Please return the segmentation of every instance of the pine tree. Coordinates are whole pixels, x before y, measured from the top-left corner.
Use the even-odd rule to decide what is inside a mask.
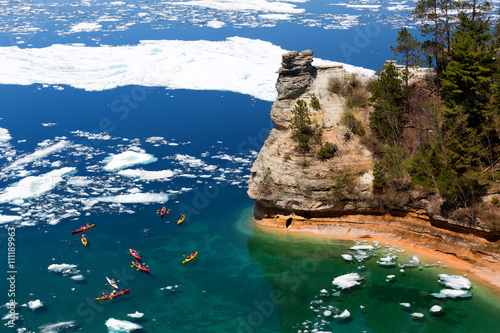
[[[370,116],[370,127],[375,136],[384,142],[394,145],[399,144],[401,135],[405,121],[405,117],[403,112],[404,98],[404,93],[398,71],[394,64],[391,62],[385,66],[378,79],[373,85],[372,95],[371,100],[374,106],[374,110]]]
[[[436,67],[439,73],[440,70],[439,59],[443,47],[446,47],[448,52],[451,50],[451,35],[453,27],[450,15],[451,10],[454,8],[454,4],[452,0],[419,0],[416,7],[412,13],[419,22],[420,26],[420,31],[423,36],[427,36],[428,40],[427,43],[436,62]]]
[[[410,68],[421,66],[422,62],[420,54],[421,43],[408,31],[406,27],[403,27],[398,33],[397,41],[398,45],[395,47],[391,46],[391,49],[394,53],[395,57],[401,56],[401,61],[404,63],[405,67],[404,73],[402,77],[405,82],[405,85],[408,90],[408,81],[411,76],[410,72]]]
[[[460,23],[456,31],[453,36],[452,51],[449,62],[441,77],[442,86],[441,91],[444,102],[452,109],[458,106],[463,106],[468,114],[470,123],[469,125],[477,128],[487,115],[488,107],[492,93],[493,73],[493,65],[495,53],[491,36],[489,32],[489,24],[481,19],[477,19],[474,22],[469,15],[463,13],[458,16],[460,16]]]

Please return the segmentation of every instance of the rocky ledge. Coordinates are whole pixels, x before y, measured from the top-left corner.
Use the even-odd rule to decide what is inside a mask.
[[[374,157],[358,135],[349,135],[341,120],[345,98],[327,90],[331,78],[345,78],[347,74],[342,66],[312,66],[313,52],[309,51],[291,52],[283,55],[281,68],[276,86],[278,96],[271,109],[271,118],[275,126],[270,133],[250,171],[248,195],[256,200],[254,212],[255,221],[262,225],[326,233],[334,229],[358,235],[384,235],[421,243],[462,258],[470,262],[485,260],[492,263],[500,263],[500,233],[489,224],[479,222],[472,225],[467,222],[445,218],[440,214],[442,201],[437,195],[433,197],[414,191],[399,193],[402,204],[393,209],[387,209],[373,193],[372,188]],[[291,112],[300,98],[309,104],[313,95],[318,97],[321,107],[318,111],[310,108],[312,123],[322,130],[321,141],[332,143],[336,148],[336,156],[322,161],[313,153],[301,153],[297,151],[290,127]],[[355,113],[356,118],[368,130],[369,107]],[[361,76],[359,80],[370,80]]]

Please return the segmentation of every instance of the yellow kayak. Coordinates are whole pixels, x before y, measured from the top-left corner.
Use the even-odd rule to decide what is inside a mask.
[[[184,264],[192,260],[197,256],[198,252],[196,252],[192,253],[193,254],[187,256],[186,259],[184,259],[182,263]]]
[[[178,227],[185,219],[185,215],[182,214],[177,222]]]
[[[81,237],[81,241],[85,248],[87,245],[87,240],[85,236],[86,235],[82,235]]]

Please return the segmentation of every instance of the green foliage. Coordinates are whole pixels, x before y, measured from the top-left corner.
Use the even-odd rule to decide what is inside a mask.
[[[494,205],[498,207],[500,204],[500,199],[499,201],[498,197],[494,196],[493,198],[492,196],[491,203]]]
[[[352,110],[352,109],[345,107],[343,113],[342,112],[340,123],[344,126],[346,127],[347,131],[345,135],[348,139],[350,136],[352,134],[364,135],[365,131],[360,121],[356,119]]]
[[[316,110],[320,110],[321,108],[319,100],[314,93],[311,96],[310,106],[314,109]]]
[[[378,162],[374,165],[374,169],[373,174],[374,178],[372,182],[373,190],[376,193],[381,193],[387,186],[387,180],[385,175],[385,171],[383,165]]]
[[[337,148],[336,146],[335,146],[331,143],[327,141],[323,143],[322,142],[318,151],[318,158],[322,160],[326,160],[329,159],[335,155]]]
[[[291,112],[292,112],[291,126],[293,131],[293,135],[292,136],[298,144],[297,148],[299,152],[305,153],[310,151],[310,138],[314,133],[310,125],[311,125],[310,112],[304,100],[299,99],[294,107]]]
[[[401,135],[406,118],[403,112],[404,94],[398,72],[393,63],[388,63],[382,71],[378,80],[373,84],[372,99],[374,110],[370,116],[370,127],[374,135],[380,140],[394,145],[398,143]]]
[[[441,92],[444,102],[451,108],[458,106],[463,106],[469,115],[470,126],[477,127],[484,119],[486,107],[490,100],[492,93],[493,73],[493,61],[495,53],[491,36],[489,32],[489,24],[481,21],[473,22],[466,14],[460,15],[459,29],[453,35],[452,52],[445,70],[443,71],[441,79],[442,85]]]
[[[405,82],[405,86],[408,87],[408,81],[411,77],[410,68],[421,66],[422,62],[420,54],[421,44],[407,29],[408,28],[404,27],[398,32],[397,42],[399,44],[395,47],[391,46],[391,50],[393,51],[396,58],[400,57],[400,62],[403,62],[405,66],[405,69],[402,77]]]

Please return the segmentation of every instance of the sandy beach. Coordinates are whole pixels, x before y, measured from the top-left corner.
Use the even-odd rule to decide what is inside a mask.
[[[272,219],[254,219],[255,227],[269,232],[290,233],[343,240],[362,241],[367,240],[393,245],[403,249],[408,253],[418,255],[422,261],[430,263],[440,262],[452,269],[465,273],[475,283],[479,283],[500,298],[500,262],[490,256],[490,253],[467,249],[465,244],[474,244],[474,248],[480,247],[484,241],[484,247],[488,245],[487,241],[474,236],[466,235],[449,235],[463,238],[463,242],[452,242],[442,235],[437,236],[424,231],[417,235],[415,230],[404,230],[404,221],[399,221],[400,225],[395,226],[392,220],[390,225],[377,223],[356,223],[343,221],[308,220],[300,218],[297,222],[295,219],[287,229],[286,224],[290,217],[286,216],[282,216]],[[449,233],[446,231],[438,230],[438,234]]]

